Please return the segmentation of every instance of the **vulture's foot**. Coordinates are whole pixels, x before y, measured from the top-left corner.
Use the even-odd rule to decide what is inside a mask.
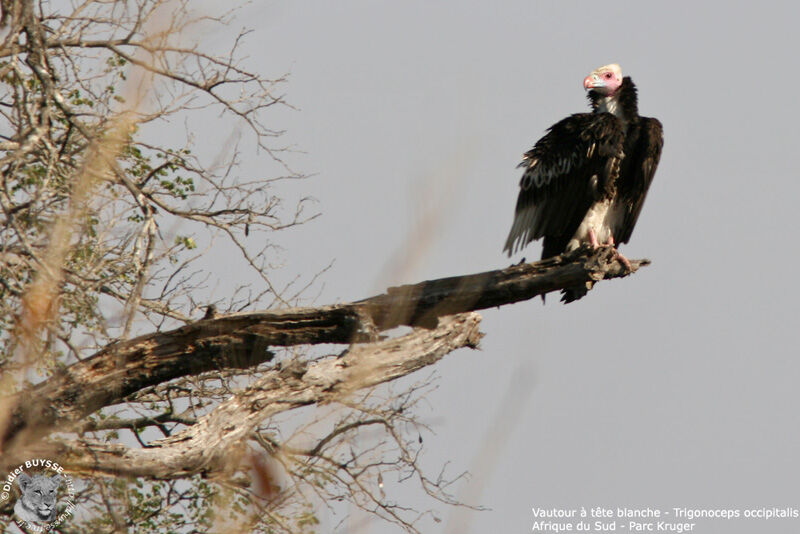
[[[625,266],[628,271],[633,271],[632,266],[630,261],[616,249],[615,250],[615,258],[619,260]]]

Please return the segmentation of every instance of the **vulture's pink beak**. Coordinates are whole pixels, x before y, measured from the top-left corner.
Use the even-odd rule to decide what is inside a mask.
[[[585,78],[583,83],[586,90],[597,88],[605,86],[605,83],[596,75],[592,74]]]

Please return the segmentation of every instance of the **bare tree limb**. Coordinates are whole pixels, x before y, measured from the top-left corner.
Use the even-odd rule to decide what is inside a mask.
[[[446,318],[433,330],[419,329],[399,338],[357,345],[339,357],[330,357],[314,362],[295,361],[266,373],[242,392],[229,399],[185,430],[166,439],[150,442],[147,448],[134,449],[118,444],[84,441],[74,442],[60,441],[56,454],[73,473],[91,475],[99,474],[141,476],[157,478],[173,478],[196,474],[230,470],[236,466],[236,448],[249,438],[261,421],[278,413],[316,403],[325,403],[345,398],[354,391],[370,387],[399,378],[436,362],[452,351],[464,347],[476,348],[482,335],[479,331],[480,314],[470,313]]]
[[[136,391],[180,377],[219,369],[252,367],[273,358],[267,347],[306,344],[363,342],[376,340],[379,332],[401,325],[435,328],[440,317],[512,303],[584,283],[625,276],[648,264],[649,260],[633,260],[631,272],[618,260],[615,251],[609,248],[583,249],[535,263],[515,265],[501,270],[428,281],[389,289],[387,293],[352,303],[311,308],[295,308],[279,311],[234,314],[196,322],[168,332],[159,332],[112,344],[90,357],[69,367],[40,384],[5,400],[15,407],[10,423],[3,433],[3,443],[7,453],[22,444],[29,444],[50,433],[56,424],[62,431],[100,409],[118,403]]]

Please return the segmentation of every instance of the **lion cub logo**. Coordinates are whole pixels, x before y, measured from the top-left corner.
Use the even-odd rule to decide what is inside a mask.
[[[30,523],[48,523],[53,521],[56,516],[57,491],[61,482],[61,475],[50,477],[41,474],[37,474],[32,477],[25,473],[21,473],[17,478],[22,495],[14,507],[15,514],[21,519]]]

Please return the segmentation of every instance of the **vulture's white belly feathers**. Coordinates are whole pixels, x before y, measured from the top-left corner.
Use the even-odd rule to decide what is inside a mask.
[[[589,231],[593,230],[597,240],[600,244],[605,244],[612,238],[614,229],[619,227],[623,220],[624,212],[620,203],[616,202],[612,199],[606,199],[594,203],[587,212],[575,233],[567,245],[566,250],[571,251],[577,249],[581,244],[590,242]]]

